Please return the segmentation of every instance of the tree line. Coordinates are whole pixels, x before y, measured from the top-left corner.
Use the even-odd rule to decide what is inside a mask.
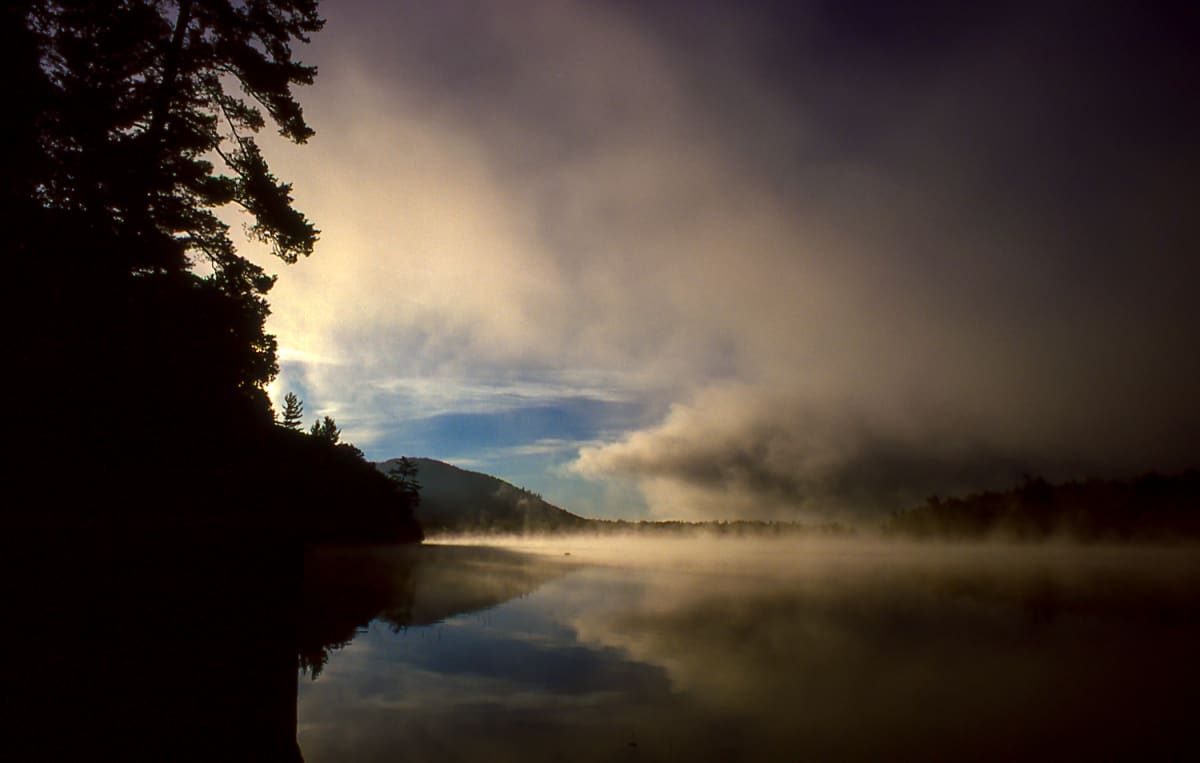
[[[258,142],[269,127],[283,139],[304,144],[314,135],[294,91],[315,81],[316,69],[297,60],[293,52],[324,26],[314,0],[125,0],[13,0],[0,11],[0,42],[9,72],[3,164],[4,253],[10,276],[9,322],[15,363],[13,423],[24,437],[15,463],[16,497],[5,511],[8,524],[27,527],[110,527],[126,533],[169,526],[280,534],[308,538],[418,539],[412,496],[371,468],[328,418],[307,438],[276,421],[265,387],[278,374],[277,343],[265,328],[275,276],[239,253],[218,211],[231,206],[244,213],[246,231],[287,267],[313,254],[320,231],[293,203],[292,186],[274,175]]]
[[[1037,540],[1058,537],[1081,541],[1168,541],[1200,538],[1200,471],[1190,470],[1174,475],[1150,473],[1128,480],[1096,478],[1052,484],[1040,476],[1026,475],[1021,485],[1005,491],[987,491],[954,498],[929,497],[924,504],[892,515],[884,525],[887,532],[910,537],[976,539],[998,538]]]

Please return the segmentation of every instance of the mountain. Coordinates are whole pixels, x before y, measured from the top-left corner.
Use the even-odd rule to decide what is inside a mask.
[[[471,533],[524,533],[573,531],[587,528],[592,522],[549,503],[536,494],[489,475],[462,469],[440,461],[426,458],[411,458],[418,470],[417,479],[421,486],[419,504],[414,514],[428,534]],[[388,473],[398,462],[398,458],[374,464],[381,472]]]

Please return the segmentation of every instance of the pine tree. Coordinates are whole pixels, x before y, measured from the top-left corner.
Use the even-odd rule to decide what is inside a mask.
[[[281,421],[281,425],[286,428],[295,431],[299,431],[302,426],[303,403],[294,393],[288,392],[284,398],[284,407]]]
[[[321,420],[314,422],[310,430],[309,434],[313,437],[326,442],[330,445],[337,445],[340,441],[341,430],[336,425],[335,421],[332,417],[326,416]]]
[[[125,0],[22,0],[8,18],[19,16],[37,64],[23,68],[39,81],[23,85],[28,101],[11,104],[20,124],[35,117],[37,134],[27,151],[34,176],[20,179],[32,190],[42,219],[30,227],[27,251],[30,280],[76,280],[82,285],[64,295],[63,302],[77,303],[87,288],[119,293],[162,278],[177,292],[189,290],[210,322],[226,324],[199,340],[220,342],[221,332],[234,336],[238,345],[214,350],[239,355],[223,360],[233,383],[246,391],[261,387],[277,373],[275,340],[265,332],[266,300],[275,278],[236,252],[228,227],[214,211],[233,203],[251,216],[246,230],[288,264],[312,253],[319,231],[292,205],[291,186],[273,176],[254,137],[270,121],[286,139],[304,144],[313,134],[291,89],[312,82],[317,70],[294,61],[291,47],[322,27],[315,0]]]
[[[398,484],[398,492],[409,500],[411,505],[415,507],[419,504],[419,493],[421,486],[417,478],[418,468],[414,462],[407,457],[402,457],[394,461],[386,475]]]

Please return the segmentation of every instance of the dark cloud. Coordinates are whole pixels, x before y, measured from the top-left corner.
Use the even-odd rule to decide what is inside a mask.
[[[444,3],[330,4],[330,23],[313,50],[323,72],[308,107],[319,132],[312,164],[279,165],[322,230],[326,253],[276,289],[274,326],[284,344],[337,363],[297,363],[284,370],[379,443],[405,429],[385,405],[397,388],[412,392],[402,415],[484,413],[506,401],[474,393],[490,379],[599,379],[582,397],[630,402],[645,411],[677,410],[656,423],[589,420],[595,432],[626,431],[581,454],[580,472],[636,479],[660,510],[695,514],[822,505],[864,507],[1009,481],[1024,469],[1066,476],[1190,465],[1199,449],[1200,327],[1200,221],[1193,208],[1200,167],[1199,6],[1185,3],[575,2],[543,0],[506,4],[453,0]],[[537,440],[573,438],[550,427],[538,427]],[[549,383],[547,397],[571,395]]]

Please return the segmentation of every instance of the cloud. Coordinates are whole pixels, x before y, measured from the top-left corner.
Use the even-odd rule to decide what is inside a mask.
[[[691,519],[736,516],[777,519],[866,513],[903,507],[933,492],[972,488],[1017,478],[1026,464],[1010,454],[987,450],[984,443],[967,441],[953,432],[908,432],[842,407],[809,405],[753,387],[705,389],[691,403],[676,405],[660,425],[633,433],[616,442],[582,448],[571,469],[587,478],[629,477],[639,481],[657,515]]]
[[[319,135],[308,147],[272,149],[272,164],[324,232],[316,256],[282,273],[272,297],[271,327],[288,351],[277,389],[302,388],[313,411],[336,411],[340,424],[388,456],[413,419],[519,410],[573,396],[609,404],[615,419],[580,435],[529,430],[527,441],[503,443],[531,455],[545,439],[605,441],[581,448],[576,473],[635,481],[660,516],[863,510],[943,492],[1006,483],[1024,469],[1062,474],[1178,467],[1199,450],[1200,325],[1193,295],[1200,233],[1186,200],[1200,163],[1188,124],[1200,128],[1186,85],[1196,59],[1154,14],[1099,10],[1088,30],[1036,6],[935,14],[938,23],[819,2],[755,8],[714,3],[682,17],[667,5],[531,1],[519,11],[466,1],[378,9],[339,3],[311,52],[322,73],[304,102]],[[644,416],[617,415],[618,403],[634,405]],[[1141,56],[1137,34],[1155,43]]]

